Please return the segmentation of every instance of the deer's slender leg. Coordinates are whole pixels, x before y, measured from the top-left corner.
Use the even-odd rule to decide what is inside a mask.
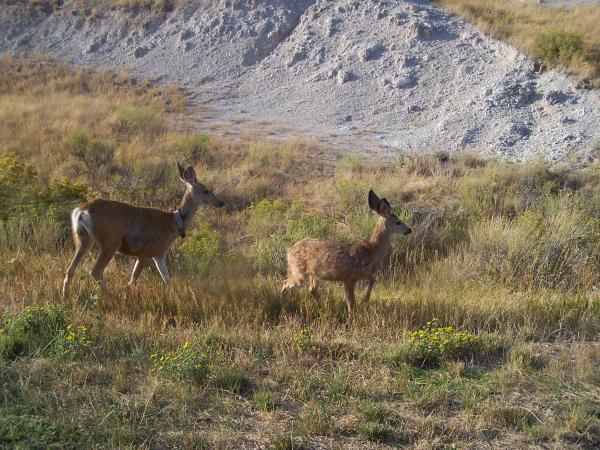
[[[105,291],[107,290],[106,282],[104,280],[103,276],[105,268],[113,257],[117,249],[102,248],[99,255],[97,260],[91,272],[91,274],[98,283],[102,290]]]
[[[319,299],[318,286],[318,280],[313,276],[309,276],[309,291],[310,293],[315,299]]]
[[[348,280],[344,282],[348,311],[348,315],[351,315],[354,307],[355,301],[355,281],[351,280]]]
[[[165,284],[169,284],[171,280],[167,269],[165,257],[163,254],[162,256],[158,257],[154,257],[153,259],[155,263],[156,267],[160,274]]]
[[[375,279],[372,275],[368,280],[368,285],[365,293],[360,302],[361,303],[366,303],[370,298],[371,291],[375,283]]]
[[[128,287],[133,286],[135,285],[143,269],[148,265],[149,261],[149,259],[144,257],[139,257],[136,261],[134,267],[129,283],[127,285]]]
[[[92,242],[92,239],[90,235],[85,233],[77,237],[76,247],[77,246],[75,255],[68,269],[63,283],[63,287],[62,294],[63,298],[67,297],[69,290],[70,284],[75,273],[78,267],[90,246]]]

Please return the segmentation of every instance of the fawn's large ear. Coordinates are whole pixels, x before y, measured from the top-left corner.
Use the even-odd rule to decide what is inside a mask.
[[[379,201],[376,212],[380,215],[384,217],[386,217],[390,215],[391,208],[389,202],[384,198]]]
[[[368,196],[368,202],[369,206],[373,211],[378,212],[378,205],[380,201],[379,197],[375,194],[373,190],[370,190]]]

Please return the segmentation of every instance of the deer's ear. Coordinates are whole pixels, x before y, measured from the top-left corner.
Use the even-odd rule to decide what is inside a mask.
[[[379,197],[375,194],[373,190],[370,190],[369,192],[368,199],[369,208],[378,213],[378,205],[380,201]]]
[[[378,214],[384,217],[385,217],[389,216],[391,208],[389,202],[384,198],[380,200],[376,210]]]
[[[191,165],[188,165],[183,171],[182,177],[183,181],[187,182],[188,183],[195,183],[197,182],[196,178],[196,174],[195,171]]]

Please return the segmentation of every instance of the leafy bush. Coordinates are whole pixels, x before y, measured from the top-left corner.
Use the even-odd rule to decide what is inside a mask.
[[[534,51],[536,56],[545,62],[550,65],[555,65],[559,64],[567,66],[576,58],[582,58],[584,51],[584,45],[582,37],[576,33],[557,30],[553,29],[548,31],[537,33],[535,40],[535,46]]]
[[[88,352],[93,343],[93,339],[90,335],[86,326],[82,325],[76,326],[69,324],[66,328],[57,338],[54,345],[54,349],[57,354],[64,356],[77,356]]]
[[[202,134],[195,134],[191,135],[186,135],[176,138],[170,147],[172,152],[174,153],[177,158],[189,162],[194,162],[202,159],[210,147],[211,141],[210,135]]]
[[[490,7],[489,24],[490,30],[493,35],[497,38],[509,38],[512,32],[512,27],[515,19],[514,14],[509,11],[492,9]]]
[[[480,339],[468,332],[458,330],[451,326],[442,327],[437,319],[433,319],[419,330],[408,333],[406,345],[399,347],[393,357],[396,362],[406,362],[413,365],[423,367],[435,367],[445,360],[458,359],[466,357],[472,354],[480,345]]]
[[[74,424],[63,420],[59,414],[55,414],[52,418],[46,417],[34,409],[29,410],[15,405],[14,409],[4,407],[0,409],[0,448],[6,449],[10,448],[17,449],[46,449],[73,448],[85,445],[84,433]]]
[[[224,367],[221,367],[215,376],[212,382],[215,387],[222,390],[236,394],[241,394],[246,392],[250,386],[250,381],[246,373],[241,368],[228,365]]]
[[[67,224],[69,220],[69,212],[75,205],[88,199],[92,194],[91,190],[86,186],[80,183],[71,181],[65,177],[52,179],[48,185],[41,183],[33,167],[26,164],[18,156],[11,154],[0,155],[0,244],[4,247],[13,248],[21,243],[26,243],[31,248],[49,250],[61,245],[68,239],[69,231]]]
[[[111,141],[90,141],[84,131],[76,130],[67,135],[63,144],[64,149],[68,152],[78,161],[83,164],[88,173],[96,176],[99,171],[105,172],[113,166],[115,155],[115,143]]]
[[[293,340],[296,346],[300,350],[305,350],[312,345],[312,333],[310,329],[306,328],[299,331],[299,332],[294,335]]]
[[[265,411],[271,411],[275,410],[276,406],[275,396],[272,391],[266,390],[261,390],[253,394],[251,403],[254,408],[258,410]]]
[[[31,166],[25,164],[20,157],[14,154],[9,153],[0,156],[0,218],[5,218],[18,206],[22,204],[24,200],[35,196],[35,189],[37,186],[37,175],[35,169]]]
[[[492,408],[489,414],[491,421],[496,425],[511,429],[524,430],[532,426],[539,420],[532,412],[525,408],[510,406],[501,406],[503,407]]]
[[[40,353],[50,353],[56,341],[65,331],[67,323],[64,310],[59,306],[47,305],[43,306],[29,306],[16,315],[6,314],[3,319],[4,326],[0,330],[0,357],[7,359],[13,359],[18,356],[27,356]]]
[[[205,382],[210,372],[211,366],[211,355],[194,345],[186,341],[174,351],[163,351],[155,353],[150,356],[153,371],[159,375],[177,381],[188,381],[199,385]]]
[[[264,199],[257,203],[250,206],[247,210],[249,214],[248,226],[248,232],[263,236],[283,232],[285,229],[286,214],[288,209],[284,202],[279,197],[271,201]]]
[[[374,422],[386,425],[397,425],[398,419],[393,411],[392,411],[385,406],[378,402],[368,401],[362,403],[358,405],[358,410],[365,420],[370,422]]]
[[[138,107],[134,106],[128,106],[120,108],[116,111],[112,126],[115,133],[124,135],[142,131],[150,132],[159,127],[159,119],[156,112],[151,107],[147,106]]]
[[[41,183],[33,167],[27,165],[17,156],[10,154],[0,156],[0,247],[13,249],[23,244],[32,249],[50,251],[63,246],[70,236],[69,217],[69,211],[77,204],[86,201],[92,194],[91,189],[80,183],[71,181],[65,177],[52,179],[49,184]]]
[[[383,424],[374,422],[363,422],[358,425],[356,429],[357,433],[363,437],[370,440],[375,441],[383,441],[390,438],[393,434],[393,429],[388,425]]]
[[[206,272],[210,270],[224,255],[225,249],[220,234],[207,223],[203,223],[187,234],[186,238],[176,251],[179,258],[188,268],[192,268],[197,271]]]

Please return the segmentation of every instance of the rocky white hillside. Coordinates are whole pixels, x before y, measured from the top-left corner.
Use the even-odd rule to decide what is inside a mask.
[[[533,62],[511,47],[480,34],[475,28],[424,1],[378,0],[248,0],[180,1],[180,6],[169,12],[101,7],[86,9],[78,2],[67,0],[62,8],[44,14],[22,5],[1,7],[0,14],[0,53],[40,52],[96,67],[126,68],[136,75],[189,87],[197,104],[207,104],[214,113],[213,121],[232,120],[252,129],[253,122],[283,124],[293,133],[321,136],[352,151],[386,153],[468,148],[514,160],[544,158],[550,161],[587,159],[600,144],[600,92],[579,90],[576,81],[556,72],[534,73]]]

